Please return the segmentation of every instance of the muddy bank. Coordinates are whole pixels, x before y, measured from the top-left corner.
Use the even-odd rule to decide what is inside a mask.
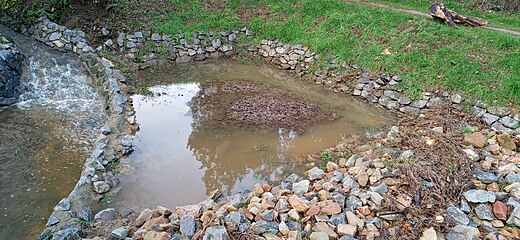
[[[205,111],[205,108],[211,107],[213,110],[211,115],[203,115],[206,119],[202,119],[218,124],[236,126],[242,128],[268,128],[273,127],[291,129],[302,133],[306,127],[321,123],[333,122],[337,117],[332,113],[328,112],[315,104],[292,95],[288,92],[268,85],[241,81],[234,81],[232,82],[206,83],[201,85],[201,92],[192,102],[195,111]]]

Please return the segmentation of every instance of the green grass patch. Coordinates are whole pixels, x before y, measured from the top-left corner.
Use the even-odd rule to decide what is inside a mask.
[[[246,26],[255,33],[255,40],[266,39],[277,39],[289,43],[306,45],[323,56],[330,55],[332,59],[344,60],[375,72],[384,67],[389,73],[401,75],[404,79],[400,86],[409,96],[417,96],[423,91],[430,89],[450,90],[464,92],[468,98],[478,99],[493,105],[519,105],[520,91],[520,38],[502,33],[478,28],[449,28],[431,20],[385,9],[337,0],[291,0],[285,1],[277,0],[245,1],[229,0],[223,10],[213,10],[204,6],[202,1],[192,0],[188,1],[176,1],[179,11],[172,11],[169,19],[155,22],[157,29],[162,33],[188,35],[192,32],[206,30],[229,30]],[[257,9],[261,5],[269,8],[271,18],[251,15],[249,21],[245,22],[239,18],[244,11]],[[322,64],[330,60],[323,57],[320,60]],[[391,54],[381,54],[387,49]],[[413,6],[422,6],[415,1]]]
[[[466,1],[465,2],[450,0],[446,1],[443,1],[444,5],[450,9],[462,14],[469,16],[478,17],[486,20],[493,26],[508,28],[508,29],[520,31],[520,18],[518,13],[514,13],[501,11],[500,12],[489,10],[483,10],[477,9],[470,3]],[[424,12],[428,12],[429,7],[433,4],[440,1],[424,0],[368,0],[371,2],[382,3],[393,6],[416,10]]]

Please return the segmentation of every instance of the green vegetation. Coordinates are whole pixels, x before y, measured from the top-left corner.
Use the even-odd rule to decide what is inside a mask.
[[[478,17],[487,20],[491,25],[508,28],[514,30],[520,30],[520,18],[518,17],[518,13],[511,12],[507,12],[507,10],[513,10],[512,7],[508,8],[505,3],[503,7],[498,4],[487,4],[481,7],[488,7],[493,9],[480,9],[482,4],[471,3],[471,1],[459,1],[449,0],[447,1],[442,1],[445,5],[447,7],[459,13],[470,16]],[[427,12],[429,7],[434,3],[439,1],[425,0],[409,0],[405,1],[401,0],[368,0],[371,2],[382,3],[394,6],[416,10],[424,12]],[[506,10],[498,12],[494,10]]]
[[[107,166],[107,170],[111,171],[114,175],[115,174],[119,173],[121,166],[119,161],[114,161],[110,162]]]
[[[320,153],[320,159],[322,159],[324,161],[331,161],[333,159],[333,155],[332,151],[328,150],[325,150]]]
[[[101,203],[106,205],[107,204],[113,203],[111,202],[113,201],[111,196],[105,195],[103,195],[100,200]]]
[[[464,127],[462,130],[463,135],[468,135],[473,133],[476,131],[472,128],[468,127]]]
[[[79,222],[82,227],[83,228],[85,229],[93,227],[93,223],[92,221],[80,220],[79,221]]]
[[[276,0],[249,1],[228,0],[225,6],[216,4],[210,5],[200,0],[176,1],[177,11],[172,12],[165,18],[155,18],[156,29],[162,33],[190,35],[192,31],[230,29],[246,26],[255,33],[256,40],[265,39],[278,39],[285,42],[306,45],[324,56],[328,53],[334,58],[347,61],[377,73],[383,68],[390,73],[403,76],[405,80],[398,86],[413,97],[428,89],[443,89],[464,92],[468,98],[479,99],[491,104],[519,106],[520,92],[520,38],[502,33],[479,28],[470,28],[464,27],[450,28],[431,20],[385,9],[337,0],[290,0],[286,1]],[[321,63],[328,60],[321,58]]]

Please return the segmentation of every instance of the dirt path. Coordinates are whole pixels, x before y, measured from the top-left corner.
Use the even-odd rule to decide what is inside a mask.
[[[415,10],[399,8],[392,6],[384,4],[378,3],[359,1],[361,0],[347,0],[348,2],[352,2],[377,7],[383,8],[391,10],[405,13],[428,18],[431,18],[430,14],[423,12]],[[508,29],[498,27],[490,26],[483,26],[482,28],[501,32],[513,35],[520,36],[520,32]]]

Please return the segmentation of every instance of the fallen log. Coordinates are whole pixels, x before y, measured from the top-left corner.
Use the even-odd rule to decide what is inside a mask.
[[[482,19],[474,17],[468,17],[460,14],[447,8],[441,3],[436,3],[431,6],[429,10],[430,10],[430,15],[436,20],[446,23],[448,26],[453,27],[457,24],[461,24],[469,26],[478,27],[483,26],[488,24],[488,22]]]

